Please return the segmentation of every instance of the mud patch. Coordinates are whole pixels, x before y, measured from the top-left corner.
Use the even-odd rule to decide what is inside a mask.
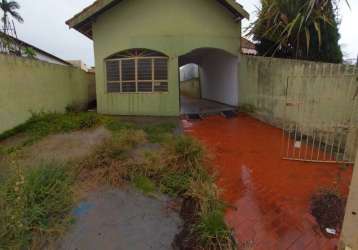
[[[198,235],[191,231],[193,227],[199,219],[199,203],[193,199],[185,199],[182,204],[180,215],[184,222],[184,225],[180,233],[176,235],[173,245],[174,249],[181,250],[194,250],[199,249],[200,244],[198,240]]]
[[[75,249],[118,249],[135,250],[139,249],[144,250],[148,249],[165,250],[170,249],[175,235],[179,232],[182,224],[179,214],[170,209],[168,205],[172,202],[168,197],[161,195],[155,197],[148,197],[130,187],[126,187],[119,189],[110,188],[99,191],[93,192],[81,203],[73,210],[73,214],[76,219],[76,223],[71,230],[58,244],[58,249],[74,250]]]
[[[334,229],[338,231],[341,229],[344,217],[345,209],[345,200],[340,196],[338,192],[329,190],[322,190],[313,195],[311,202],[311,213],[316,219],[322,231],[325,235],[331,237],[335,235],[329,235],[326,230],[327,228]]]
[[[110,131],[103,127],[99,127],[99,128],[74,132],[65,134],[61,134],[53,135],[47,137],[42,140],[34,145],[24,150],[23,155],[21,160],[27,165],[32,165],[40,162],[55,161],[62,162],[66,162],[83,158],[92,153],[96,146],[101,144],[105,140],[111,136]]]

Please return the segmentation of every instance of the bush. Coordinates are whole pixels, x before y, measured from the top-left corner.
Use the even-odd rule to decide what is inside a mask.
[[[11,176],[6,182],[1,185],[0,192],[0,241],[4,248],[14,249],[28,249],[34,241],[39,240],[38,237],[49,236],[55,236],[63,231],[69,221],[66,219],[71,208],[73,200],[71,187],[72,179],[67,172],[65,167],[52,164],[28,170],[23,173],[19,171]]]

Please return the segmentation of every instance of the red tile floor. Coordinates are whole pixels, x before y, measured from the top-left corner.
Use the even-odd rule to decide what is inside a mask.
[[[352,168],[345,169],[337,164],[310,163],[282,160],[280,155],[282,131],[257,120],[246,115],[240,115],[239,117],[229,120],[219,116],[205,118],[204,120],[196,122],[182,121],[185,131],[202,141],[212,154],[214,163],[218,176],[218,185],[222,190],[223,199],[231,205],[226,214],[227,223],[234,229],[235,235],[240,244],[248,249],[293,249],[325,249],[329,250],[337,248],[338,237],[331,239],[326,238],[321,232],[315,220],[309,213],[310,198],[313,192],[323,187],[336,187],[340,189],[343,195],[347,195],[352,173]]]

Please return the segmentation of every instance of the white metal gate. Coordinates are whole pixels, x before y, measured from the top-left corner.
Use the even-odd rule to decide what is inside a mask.
[[[325,77],[307,76],[296,76],[287,78],[287,83],[285,97],[286,98],[284,110],[285,116],[283,128],[282,145],[282,158],[289,160],[294,160],[316,162],[339,163],[353,163],[358,145],[358,79],[356,75],[352,74],[345,74],[340,76],[329,76]]]

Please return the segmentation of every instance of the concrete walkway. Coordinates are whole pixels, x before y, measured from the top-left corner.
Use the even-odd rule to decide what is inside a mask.
[[[185,96],[181,96],[181,100],[180,98],[181,104],[181,114],[201,114],[205,115],[212,114],[219,114],[223,111],[234,110],[236,109],[230,106],[212,101],[201,99],[193,98]]]
[[[183,121],[184,130],[202,141],[213,154],[215,166],[219,176],[218,184],[223,190],[224,199],[235,208],[227,211],[226,219],[228,223],[235,231],[235,235],[244,249],[260,249],[269,250],[285,249],[314,250],[327,249],[331,250],[336,249],[338,242],[338,237],[331,239],[326,238],[321,232],[319,227],[310,213],[310,198],[314,192],[323,187],[336,187],[341,190],[343,196],[347,195],[352,174],[352,168],[345,169],[337,164],[322,164],[287,161],[281,159],[281,141],[282,131],[245,115],[240,116],[229,120],[218,116],[209,117],[201,121],[193,122]]]
[[[59,244],[59,249],[68,250],[96,250],[100,249],[113,250],[166,250],[173,249],[171,245],[175,236],[179,231],[182,223],[179,215],[168,208],[167,204],[170,200],[164,196],[156,198],[150,198],[131,188],[125,188],[123,189],[109,189],[91,193],[87,199],[79,204],[73,211],[76,221],[72,229]]]

